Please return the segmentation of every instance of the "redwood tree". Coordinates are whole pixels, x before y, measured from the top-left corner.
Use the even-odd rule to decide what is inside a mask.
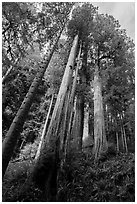
[[[62,114],[63,106],[65,101],[65,97],[67,96],[70,85],[71,87],[72,78],[72,74],[75,62],[76,54],[77,54],[78,42],[79,38],[77,34],[74,39],[73,43],[68,60],[59,91],[55,105],[52,115],[52,116],[45,139],[41,153],[37,161],[36,162],[33,173],[33,177],[35,182],[39,185],[40,180],[41,181],[44,189],[45,189],[48,202],[49,201],[56,201],[57,185],[57,178],[58,170],[60,163],[59,151],[60,147],[60,142],[59,133],[62,127],[60,126],[62,118]],[[39,172],[42,172],[40,171],[44,171],[44,176],[43,178],[39,176]],[[45,169],[41,169],[44,163]]]

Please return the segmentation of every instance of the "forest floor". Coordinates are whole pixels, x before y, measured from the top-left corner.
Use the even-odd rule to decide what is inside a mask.
[[[66,164],[60,172],[58,180],[58,188],[57,201],[60,202],[135,202],[135,168],[134,164],[135,160],[135,155],[132,153],[125,154],[121,153],[115,156],[100,160],[98,163],[94,163],[92,154],[82,153],[75,153],[68,160]],[[3,182],[3,202],[41,202],[46,201],[43,195],[43,192],[32,184],[26,185],[26,179],[30,173],[33,165],[33,161],[25,161],[17,162],[13,163],[11,162],[5,175]]]

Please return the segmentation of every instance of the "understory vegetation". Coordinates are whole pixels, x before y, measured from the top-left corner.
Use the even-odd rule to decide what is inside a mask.
[[[135,172],[134,165],[135,159],[133,153],[124,154],[124,153],[114,156],[110,154],[104,161],[100,160],[98,164],[94,163],[93,155],[89,152],[90,153],[80,153],[78,152],[74,154],[71,154],[67,161],[65,165],[59,173],[58,178],[57,201],[60,202],[135,202]],[[33,162],[29,160],[25,160],[27,161],[11,162],[6,173],[3,183],[3,202],[41,202],[46,201],[45,193],[27,179],[30,175]]]

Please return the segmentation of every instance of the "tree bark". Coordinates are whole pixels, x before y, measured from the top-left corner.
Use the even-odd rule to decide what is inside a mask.
[[[100,80],[98,67],[97,65],[95,69],[94,80],[94,149],[95,159],[98,159],[101,153],[107,150],[107,142],[105,132],[104,119],[103,106],[102,95],[101,86],[101,82]]]
[[[73,45],[71,49],[67,65],[65,71],[60,88],[57,98],[57,99],[52,116],[51,120],[46,137],[46,143],[49,143],[50,140],[54,140],[52,139],[57,137],[53,134],[57,131],[58,123],[60,122],[61,116],[61,112],[63,107],[64,101],[68,88],[71,84],[70,85],[72,77],[72,72],[74,65],[76,55],[78,44],[78,35],[74,38]]]
[[[23,125],[26,119],[27,115],[32,103],[33,103],[33,99],[36,93],[37,89],[44,74],[47,68],[54,51],[64,27],[63,27],[58,36],[47,58],[44,62],[39,73],[36,76],[24,100],[11,125],[8,131],[5,139],[3,143],[2,152],[2,165],[3,163],[2,171],[3,177],[4,175],[6,170],[9,162],[13,153],[13,152],[21,131],[22,131]]]
[[[68,110],[70,95],[70,90],[69,90],[65,98],[65,100],[62,112],[62,120],[61,127],[62,127],[59,134],[60,134],[60,150],[61,154],[63,154],[64,148],[64,142],[66,137],[67,131],[68,119],[69,121],[68,114]]]
[[[75,135],[73,133],[74,129],[75,119],[76,105],[76,98],[75,96],[74,103],[71,115],[69,120],[69,124],[67,132],[67,136],[64,144],[64,151],[63,151],[65,154],[65,160],[68,154],[69,155],[70,152],[73,146],[72,144],[74,143],[72,141],[74,140],[73,136]]]
[[[82,149],[83,134],[84,124],[84,104],[85,102],[84,89],[82,89],[82,92],[77,94],[76,103],[76,109],[74,119],[75,123],[74,128],[74,135],[76,143],[76,149],[79,151],[83,150]],[[80,68],[79,75],[80,79],[79,84],[81,87],[85,87],[86,89],[87,83],[86,85],[87,77],[87,54],[88,44],[87,37],[82,43],[82,49],[81,47],[83,57],[82,60],[82,66]]]
[[[42,148],[41,153],[34,167],[34,179],[35,179],[37,173],[35,175],[35,172],[37,172],[43,171],[44,176],[45,178],[45,184],[44,182],[45,187],[45,191],[48,192],[48,198],[55,197],[56,191],[56,185],[57,179],[58,169],[60,165],[59,151],[60,151],[60,142],[59,134],[62,127],[60,126],[62,119],[61,117],[62,115],[63,106],[65,101],[65,97],[66,97],[68,92],[69,86],[71,86],[72,75],[72,71],[75,63],[75,59],[77,51],[78,43],[78,34],[74,39],[72,47],[70,53],[69,57],[64,74],[60,88],[55,105],[50,123],[48,129],[43,147]],[[43,170],[43,164],[45,169],[46,167],[46,171],[44,171]],[[42,169],[39,169],[39,165],[40,167],[42,164]],[[41,179],[43,179],[43,175],[42,177]],[[51,190],[55,189],[54,190],[54,191]]]
[[[82,64],[81,63],[80,57],[81,53],[81,45],[79,51],[79,52],[77,60],[77,64],[74,77],[73,81],[72,90],[71,88],[71,93],[69,101],[68,112],[67,111],[68,119],[68,123],[66,129],[66,134],[64,136],[63,152],[64,154],[64,162],[65,160],[66,154],[69,153],[69,144],[68,144],[70,140],[71,134],[72,119],[73,113],[74,99],[76,87],[77,81],[78,71],[80,68]]]
[[[88,138],[89,136],[89,105],[87,104],[85,109],[84,110],[84,123],[83,136],[83,140]]]
[[[81,96],[77,96],[76,101],[76,108],[74,118],[73,134],[72,138],[73,136],[74,140],[74,145],[76,150],[80,151],[82,150],[82,146],[83,130],[83,108],[84,110],[83,104],[84,106],[83,101],[83,99],[81,99]]]
[[[114,119],[115,126],[116,138],[116,142],[117,152],[121,151],[120,150],[119,145],[119,139],[118,130],[118,126],[116,118],[116,114],[115,117],[115,121]]]
[[[85,108],[84,109],[84,121],[83,136],[83,148],[87,148],[88,147],[89,148],[90,146],[90,149],[93,147],[94,141],[92,133],[89,132],[89,103],[87,103]]]

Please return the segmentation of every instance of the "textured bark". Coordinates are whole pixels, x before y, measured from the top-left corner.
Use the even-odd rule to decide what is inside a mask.
[[[66,132],[64,136],[63,152],[66,154],[64,156],[66,157],[67,152],[69,152],[69,145],[68,143],[70,142],[71,132],[72,121],[74,105],[74,99],[76,87],[77,81],[78,71],[81,67],[82,64],[81,63],[80,57],[81,53],[81,47],[80,45],[79,53],[77,59],[77,64],[74,77],[72,87],[70,96],[69,101],[69,105],[67,110],[68,124],[66,124],[67,128],[66,126]]]
[[[89,123],[89,104],[87,103],[85,108],[84,109],[84,121],[83,136],[83,148],[90,148],[90,151],[93,146],[94,142],[93,136],[91,132],[89,132],[89,126],[90,128]]]
[[[76,105],[76,98],[74,99],[74,103],[73,107],[69,121],[69,125],[68,127],[66,139],[64,144],[64,148],[63,152],[65,153],[65,158],[64,158],[65,160],[68,154],[69,156],[69,154],[71,150],[72,148],[73,150],[73,145],[71,144],[73,144],[72,140],[73,142],[73,138],[74,134],[73,136],[74,127],[75,119]]]
[[[82,92],[78,94],[76,101],[76,109],[74,118],[75,124],[74,123],[73,137],[75,137],[76,149],[80,151],[82,150],[82,144],[84,124],[84,101],[85,103],[84,96],[84,90],[82,90]],[[86,87],[87,75],[87,56],[88,42],[86,38],[85,41],[82,42],[82,56],[83,54],[82,62],[82,66],[80,68],[79,75],[80,79],[79,83],[81,87]]]
[[[83,139],[85,139],[89,137],[89,105],[87,104],[86,108],[84,110],[84,126],[83,135]]]
[[[81,96],[77,96],[76,101],[76,108],[74,118],[74,122],[73,126],[72,135],[74,142],[74,146],[76,150],[80,151],[82,150],[82,146],[83,130],[83,117],[84,119],[83,113],[84,105],[83,101],[83,97]]]
[[[69,87],[70,85],[71,87],[72,74],[72,70],[74,66],[75,60],[78,44],[78,36],[76,36],[73,42],[69,57],[64,74],[60,88],[55,105],[50,123],[48,129],[43,147],[42,148],[41,153],[35,165],[34,170],[34,179],[41,171],[44,175],[45,179],[44,180],[44,184],[46,193],[48,193],[48,197],[53,198],[51,197],[55,197],[56,191],[56,185],[57,179],[58,169],[60,165],[59,150],[60,152],[60,141],[59,134],[62,127],[61,126],[63,105],[64,105],[65,99],[68,93]],[[42,177],[39,177],[38,180],[42,180],[43,179],[43,175]],[[45,169],[46,167],[46,171],[44,170],[43,169],[43,165]],[[42,166],[41,170],[38,166]],[[54,190],[54,191],[51,190],[55,189]],[[45,156],[44,154],[45,151]]]
[[[61,129],[59,134],[60,136],[59,135],[60,139],[60,150],[61,154],[63,154],[64,148],[64,143],[66,136],[67,132],[68,118],[68,110],[70,95],[70,90],[69,90],[65,98],[65,100],[62,112],[62,117],[61,115],[62,119],[61,124]]]
[[[9,162],[13,153],[13,152],[21,131],[22,131],[23,125],[25,121],[29,110],[33,102],[33,99],[36,93],[38,87],[45,72],[47,68],[54,51],[59,39],[61,34],[63,30],[63,27],[61,31],[60,31],[59,35],[56,40],[47,58],[43,64],[40,71],[36,76],[24,100],[21,105],[21,106],[14,119],[8,131],[5,139],[3,143],[2,152],[2,165],[3,163],[2,171],[3,177],[4,175],[6,170]]]
[[[101,87],[101,83],[99,75],[98,67],[97,65],[95,69],[94,82],[94,147],[95,159],[99,158],[99,157],[101,153],[102,152],[107,150],[107,142],[105,133],[104,118],[103,107],[102,94]]]
[[[46,143],[49,143],[51,139],[52,140],[55,140],[57,136],[58,135],[54,134],[58,132],[59,121],[60,123],[61,117],[61,113],[63,106],[65,98],[68,88],[71,84],[72,74],[72,72],[74,65],[77,49],[78,43],[78,35],[74,38],[73,45],[71,49],[67,65],[65,71],[60,88],[57,98],[57,99],[52,116],[51,120],[46,137]]]
[[[46,119],[42,133],[40,141],[37,152],[35,158],[35,159],[39,159],[37,158],[39,157],[42,145],[42,143],[43,143],[47,128],[47,126],[49,118],[51,111],[52,105],[53,103],[54,95],[53,93],[51,100],[49,108]]]

